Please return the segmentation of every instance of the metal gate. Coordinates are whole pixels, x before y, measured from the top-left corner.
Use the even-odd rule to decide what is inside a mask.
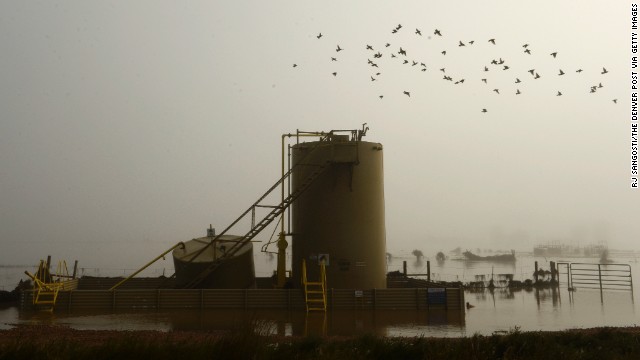
[[[633,295],[633,289],[631,267],[629,264],[605,264],[583,263],[558,263],[558,265],[565,265],[567,270],[566,276],[568,289],[573,290],[579,288],[594,289],[598,289],[602,292],[604,290],[629,290]],[[559,276],[559,281],[561,281],[563,276]]]

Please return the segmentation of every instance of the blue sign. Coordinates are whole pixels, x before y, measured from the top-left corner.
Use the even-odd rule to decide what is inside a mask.
[[[446,305],[446,289],[444,288],[428,288],[427,291],[427,303],[430,305]]]

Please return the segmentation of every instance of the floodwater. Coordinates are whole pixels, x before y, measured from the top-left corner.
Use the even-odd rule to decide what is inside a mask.
[[[409,336],[454,337],[502,333],[517,329],[545,331],[608,326],[640,326],[640,308],[636,303],[638,291],[585,289],[569,290],[561,270],[560,287],[552,289],[513,290],[505,288],[470,290],[465,292],[465,298],[473,307],[462,311],[396,311],[342,310],[308,314],[303,311],[182,310],[176,311],[97,312],[72,312],[58,311],[54,313],[21,311],[14,307],[0,309],[0,329],[10,328],[15,324],[58,324],[78,329],[117,330],[161,330],[231,331],[250,327],[263,334],[296,335],[352,335],[372,333],[384,336]],[[441,280],[469,282],[493,277],[499,287],[499,279],[510,273],[516,281],[532,278],[536,260],[540,268],[549,269],[548,260],[597,263],[597,259],[553,259],[535,258],[526,254],[518,254],[516,264],[497,264],[448,260],[439,265],[432,262],[430,268],[432,280]],[[390,262],[389,271],[401,270],[403,261],[407,262],[408,274],[427,274],[426,260],[419,262],[409,256],[399,255]],[[614,258],[615,263],[630,264],[633,278],[640,279],[640,274],[636,257]],[[263,267],[256,261],[256,268]]]

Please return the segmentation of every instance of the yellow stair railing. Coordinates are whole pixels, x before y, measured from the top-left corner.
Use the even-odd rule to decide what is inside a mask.
[[[27,271],[24,272],[33,280],[34,284],[33,304],[46,310],[52,311],[56,303],[59,291],[64,289],[64,285],[63,278],[69,278],[66,261],[62,261],[58,263],[58,266],[55,274],[51,274],[47,266],[42,259],[34,276]]]
[[[320,281],[312,282],[307,280],[306,263],[303,258],[302,269],[302,281],[305,297],[306,311],[322,311],[326,312],[327,297],[326,290],[326,273],[324,260],[320,263]]]

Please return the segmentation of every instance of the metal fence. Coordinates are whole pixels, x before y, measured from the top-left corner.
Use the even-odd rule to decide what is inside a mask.
[[[569,289],[583,288],[590,289],[597,289],[601,291],[606,290],[627,290],[633,292],[633,286],[631,268],[630,264],[605,264],[583,263],[558,263],[558,265],[564,265],[566,268],[567,283]],[[562,281],[562,275],[558,279]]]

